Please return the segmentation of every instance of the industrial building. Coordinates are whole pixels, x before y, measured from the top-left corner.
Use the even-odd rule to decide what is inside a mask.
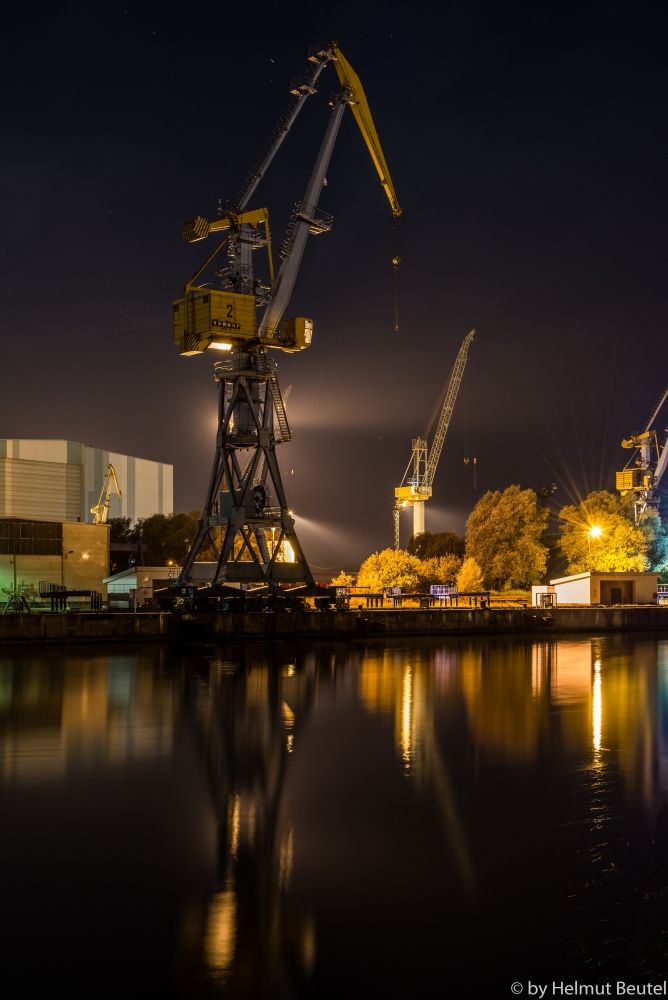
[[[115,453],[71,441],[46,439],[0,439],[0,517],[90,523],[95,519],[90,509],[98,503],[108,465],[113,464],[122,496],[110,496],[109,518],[126,515],[131,521],[157,513],[171,514],[173,510],[173,465]]]
[[[96,525],[63,521],[51,521],[9,517],[0,519],[0,600],[10,592],[39,590],[39,583],[63,584],[69,590],[96,590],[107,598],[102,582],[108,573],[110,529],[108,525]]]

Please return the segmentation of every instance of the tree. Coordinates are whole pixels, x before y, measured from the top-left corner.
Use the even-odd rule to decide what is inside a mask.
[[[547,549],[541,538],[547,524],[548,510],[537,508],[535,491],[512,485],[503,492],[488,492],[478,502],[467,521],[466,532],[466,556],[476,560],[481,570],[484,582],[489,589],[501,589],[505,587],[528,587],[540,580],[544,573],[547,560]]]
[[[369,587],[372,592],[379,592],[388,587],[400,587],[404,590],[414,590],[418,583],[420,562],[413,556],[403,550],[386,549],[381,552],[376,552],[365,560],[361,565],[357,580],[357,587]]]
[[[655,522],[648,520],[645,531],[635,523],[631,507],[620,498],[606,491],[598,491],[590,494],[580,504],[563,507],[560,513],[562,536],[561,548],[568,560],[568,574],[576,574],[589,571],[614,572],[629,571],[640,572],[648,569],[650,565],[647,553],[652,543],[651,536],[656,526]],[[601,528],[601,533],[597,536],[590,533],[592,528]]]
[[[331,583],[333,586],[337,586],[348,587],[353,586],[354,582],[354,576],[350,574],[346,573],[342,571],[337,576],[332,579]]]
[[[431,585],[440,584],[454,584],[462,564],[461,558],[453,554],[441,556],[418,561],[418,590],[428,593]]]
[[[201,515],[198,510],[190,513],[164,514],[155,514],[145,518],[138,519],[133,534],[147,544],[146,565],[163,566],[171,563],[182,567],[198,529],[198,522]],[[207,540],[196,557],[198,561],[209,561],[215,558],[211,544]]]
[[[108,520],[110,527],[110,541],[114,543],[123,543],[130,542],[132,533],[130,517],[115,517]]]
[[[406,551],[422,560],[449,555],[453,555],[463,558],[465,549],[465,540],[454,531],[447,531],[436,533],[424,532],[410,537]]]
[[[474,592],[483,590],[483,579],[481,569],[477,562],[474,558],[470,557],[465,559],[457,576],[457,588],[459,593]]]
[[[668,560],[668,526],[655,508],[647,508],[641,516],[638,526],[642,533],[647,546],[646,555],[650,563],[650,568],[658,570],[665,565]],[[627,495],[620,500],[621,507],[628,519],[635,523],[635,512],[632,506],[628,514],[626,514],[627,502]]]

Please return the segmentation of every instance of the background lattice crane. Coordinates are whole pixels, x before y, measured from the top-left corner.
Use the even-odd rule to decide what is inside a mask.
[[[394,518],[394,545],[396,550],[400,547],[399,525],[400,513],[408,504],[413,506],[413,535],[423,533],[425,529],[424,503],[431,497],[434,478],[464,373],[468,356],[468,350],[474,336],[475,330],[471,330],[462,343],[451,373],[438,400],[426,429],[422,436],[412,440],[412,453],[401,484],[395,491]],[[430,450],[428,452],[427,437],[442,401],[443,400],[437,427]],[[412,473],[406,485],[404,484],[412,466]]]

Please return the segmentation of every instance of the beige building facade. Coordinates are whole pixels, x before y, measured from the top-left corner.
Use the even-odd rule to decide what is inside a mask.
[[[4,593],[31,588],[38,590],[40,582],[63,585],[70,590],[97,590],[106,600],[106,588],[103,582],[109,571],[109,526],[72,522],[52,521],[22,518],[0,517],[0,601]]]

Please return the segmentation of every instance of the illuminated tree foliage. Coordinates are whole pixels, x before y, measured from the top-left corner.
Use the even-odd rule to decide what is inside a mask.
[[[513,485],[504,491],[488,492],[478,502],[467,521],[466,530],[466,556],[477,560],[486,588],[497,590],[514,587],[525,588],[539,582],[545,572],[548,549],[541,539],[547,523],[548,511],[536,508],[536,492]]]
[[[350,574],[346,573],[342,571],[337,576],[332,579],[331,584],[335,586],[348,587],[354,585],[354,576]]]
[[[464,560],[456,579],[457,581],[458,592],[462,593],[479,591],[483,590],[483,579],[481,569],[475,558],[469,557]]]
[[[415,590],[418,583],[418,566],[419,560],[404,550],[387,549],[369,556],[361,565],[357,580],[357,586],[370,588],[371,592],[380,592],[386,587],[399,587],[407,591]]]
[[[438,557],[434,557],[429,559],[417,560],[418,588],[421,592],[428,593],[431,585],[438,584],[454,584],[462,564],[462,559],[454,553]]]
[[[404,550],[387,549],[370,557],[361,565],[357,580],[357,586],[370,588],[372,592],[379,592],[388,587],[400,587],[405,591],[416,591],[428,593],[431,584],[441,584],[454,583],[462,561],[459,557],[453,554],[422,560]]]
[[[650,568],[648,554],[655,543],[658,552],[663,529],[657,514],[647,512],[641,525],[635,525],[633,507],[623,499],[606,491],[598,491],[590,494],[578,505],[565,506],[560,513],[562,537],[561,547],[568,560],[568,573],[573,574],[586,572],[590,569],[601,572],[644,571]],[[601,528],[601,534],[597,537],[590,534],[592,527]]]

